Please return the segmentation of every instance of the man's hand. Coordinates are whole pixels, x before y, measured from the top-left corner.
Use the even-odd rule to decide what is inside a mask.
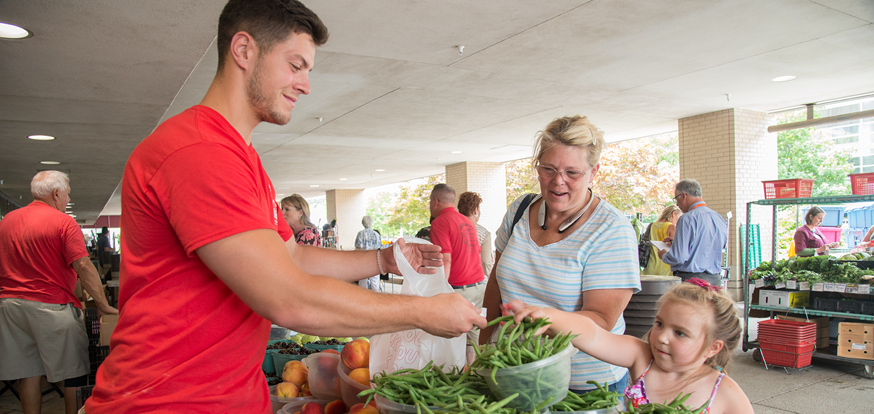
[[[433,335],[449,338],[465,334],[474,327],[484,328],[487,323],[486,319],[480,315],[480,310],[458,293],[445,293],[426,298],[428,302],[427,308],[423,309],[422,324],[421,329]]]
[[[430,244],[406,243],[402,238],[397,241],[404,256],[410,264],[412,268],[421,274],[435,274],[437,267],[443,266],[441,247]],[[394,256],[394,248],[388,248],[380,251],[385,265],[385,270],[390,273],[401,274]]]
[[[665,237],[662,241],[668,244],[669,246],[672,243],[673,237],[667,236],[669,237]]]
[[[107,304],[100,304],[96,306],[98,318],[103,316],[106,315],[115,315],[119,314],[119,311],[115,308]]]

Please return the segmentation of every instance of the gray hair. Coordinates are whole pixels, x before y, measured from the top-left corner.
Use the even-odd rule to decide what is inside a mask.
[[[430,195],[430,199],[436,199],[438,202],[448,204],[455,204],[456,198],[456,193],[454,189],[447,184],[439,183],[434,186]]]
[[[363,216],[361,223],[366,228],[371,228],[373,220],[372,220],[371,216],[367,215]]]
[[[696,180],[689,178],[684,179],[677,183],[675,188],[677,193],[684,193],[690,196],[695,197],[702,197],[702,190],[700,184]]]
[[[34,198],[41,200],[52,195],[53,191],[57,189],[66,192],[69,188],[69,178],[67,174],[56,170],[48,170],[37,173],[33,178],[31,184],[31,193]]]

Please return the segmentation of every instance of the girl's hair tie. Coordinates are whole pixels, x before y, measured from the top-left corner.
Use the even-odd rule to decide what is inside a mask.
[[[722,287],[710,285],[707,281],[698,278],[694,278],[689,278],[686,282],[699,286],[713,292],[718,292]]]

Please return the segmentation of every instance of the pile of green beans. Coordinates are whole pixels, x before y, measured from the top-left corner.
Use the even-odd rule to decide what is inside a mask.
[[[421,369],[403,369],[390,374],[384,372],[374,375],[373,382],[376,387],[359,392],[358,397],[368,397],[367,402],[376,394],[397,403],[412,405],[422,404],[426,406],[450,406],[467,400],[474,401],[479,398],[487,387],[482,377],[468,370],[463,372],[454,367],[449,373],[443,372],[443,366],[435,366],[432,361]]]
[[[560,333],[552,338],[542,335],[534,335],[537,330],[551,323],[545,318],[540,318],[533,320],[529,317],[518,324],[513,324],[513,315],[507,315],[495,319],[489,322],[487,326],[503,323],[496,343],[475,346],[476,357],[470,368],[503,368],[522,365],[544,359],[556,354],[566,349],[570,342],[576,335]]]
[[[600,409],[614,407],[620,404],[620,398],[622,394],[618,392],[610,391],[606,388],[607,384],[602,385],[595,381],[587,381],[588,384],[594,385],[598,388],[580,395],[573,392],[569,392],[565,399],[549,408],[552,411],[580,411]]]
[[[680,393],[675,399],[668,403],[650,403],[644,404],[636,408],[632,406],[630,401],[626,401],[627,412],[635,414],[700,414],[705,411],[709,401],[704,403],[701,407],[695,408],[689,408],[682,404],[688,399],[691,394],[685,394]]]
[[[438,408],[433,410],[429,407],[422,404],[417,405],[417,414],[426,414],[517,414],[516,409],[504,407],[505,405],[517,397],[518,393],[509,396],[500,401],[495,402],[484,396],[475,397],[470,396],[458,398],[456,403],[452,404],[437,404]],[[531,413],[532,414],[539,414],[539,410]]]

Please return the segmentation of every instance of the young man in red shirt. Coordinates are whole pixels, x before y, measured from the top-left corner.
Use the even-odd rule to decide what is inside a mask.
[[[8,213],[0,222],[0,330],[0,380],[20,380],[19,388],[22,411],[26,413],[39,413],[41,409],[41,378],[44,374],[49,382],[64,382],[65,410],[67,414],[75,413],[77,409],[75,388],[86,385],[89,368],[88,338],[85,329],[81,303],[74,294],[77,277],[81,279],[84,289],[92,295],[99,315],[119,313],[106,301],[101,281],[86,249],[82,232],[75,220],[64,212],[69,201],[70,187],[67,175],[58,171],[42,171],[34,176],[30,188],[35,201],[26,206]]]
[[[291,230],[283,218],[272,186],[251,143],[252,130],[261,122],[285,125],[300,96],[311,92],[308,77],[315,61],[315,47],[327,41],[327,30],[314,13],[295,0],[231,0],[220,15],[217,43],[220,56],[217,74],[202,102],[163,123],[134,150],[126,166],[122,186],[120,319],[111,340],[111,352],[100,368],[95,389],[85,406],[87,414],[165,412],[227,412],[270,413],[268,388],[260,367],[272,323],[320,336],[357,336],[419,328],[439,336],[454,337],[486,323],[474,306],[455,293],[427,298],[380,294],[361,289],[349,282],[389,271],[399,273],[391,249],[345,252],[296,244]],[[442,262],[435,246],[402,244],[405,257],[422,273],[433,273]]]

